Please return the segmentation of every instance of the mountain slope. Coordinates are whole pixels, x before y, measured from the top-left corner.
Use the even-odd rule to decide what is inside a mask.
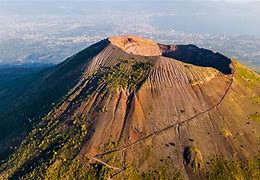
[[[17,146],[21,140],[34,125],[32,124],[37,124],[41,118],[53,108],[53,105],[61,101],[68,91],[76,85],[85,67],[93,57],[97,55],[107,45],[107,41],[102,41],[84,50],[56,66],[51,67],[39,72],[32,73],[23,78],[17,79],[13,84],[15,85],[4,87],[0,93],[0,160],[5,158],[9,152],[13,151],[12,147]]]
[[[68,73],[78,71],[81,66],[81,74],[74,85],[57,105],[44,117],[42,121],[28,136],[20,146],[0,168],[2,177],[13,179],[22,178],[71,179],[112,177],[116,179],[127,178],[133,179],[158,177],[189,178],[216,177],[222,173],[214,173],[222,168],[216,165],[218,160],[235,160],[242,161],[248,159],[253,159],[260,149],[259,139],[260,135],[259,109],[260,79],[259,75],[251,71],[239,63],[224,56],[192,45],[182,46],[175,45],[169,46],[158,44],[148,40],[132,36],[107,38],[101,51],[94,56],[85,55],[92,58],[87,61],[83,61],[76,55],[65,62],[67,68],[63,72]],[[252,172],[249,176],[258,176],[257,168],[259,160],[252,160],[255,166],[249,167]],[[236,176],[246,177],[245,172],[238,168]],[[84,51],[91,52],[96,47],[95,45]],[[54,73],[62,65],[58,65]],[[59,77],[54,74],[53,79]]]

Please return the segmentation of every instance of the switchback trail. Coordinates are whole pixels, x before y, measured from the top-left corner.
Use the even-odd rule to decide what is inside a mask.
[[[105,152],[103,153],[98,154],[94,156],[93,160],[96,160],[97,157],[101,157],[108,154],[120,151],[123,151],[130,147],[140,143],[140,142],[145,140],[151,137],[159,134],[170,129],[181,125],[185,123],[189,122],[195,118],[196,118],[204,114],[209,112],[215,108],[217,108],[223,101],[231,87],[233,83],[234,77],[234,65],[232,69],[232,74],[230,78],[230,82],[223,94],[219,101],[214,105],[208,109],[197,114],[179,123],[176,123],[159,130],[152,133],[132,143],[120,148],[116,148]],[[108,167],[110,167],[106,165],[106,163],[103,163],[99,161],[97,161]],[[116,168],[119,169],[121,168]]]
[[[117,167],[113,166],[112,166],[101,160],[94,157],[93,160],[94,160],[106,166],[111,169],[118,170],[120,171],[121,169]]]

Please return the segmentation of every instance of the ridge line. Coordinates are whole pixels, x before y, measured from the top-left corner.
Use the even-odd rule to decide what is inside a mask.
[[[97,160],[96,157],[105,156],[103,155],[109,154],[111,153],[125,150],[130,147],[140,143],[140,142],[149,138],[156,135],[160,134],[160,133],[175,127],[178,126],[179,126],[192,120],[199,116],[204,114],[218,107],[223,101],[231,87],[233,83],[234,79],[234,74],[235,72],[234,67],[233,65],[232,71],[232,75],[230,79],[230,82],[219,101],[214,105],[208,109],[201,112],[179,123],[176,123],[168,126],[162,129],[156,131],[134,142],[124,146],[125,147],[117,148],[113,149],[99,154],[97,154],[91,159],[96,160]],[[105,165],[107,163],[101,163]]]

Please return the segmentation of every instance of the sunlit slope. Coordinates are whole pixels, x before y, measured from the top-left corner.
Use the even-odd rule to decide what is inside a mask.
[[[19,178],[30,179],[35,178],[56,179],[109,178],[120,179],[124,178],[135,179],[169,177],[184,179],[188,177],[197,179],[206,178],[218,179],[218,177],[228,178],[245,177],[259,177],[259,159],[255,158],[260,149],[260,131],[259,112],[260,76],[244,66],[217,53],[191,46],[170,46],[158,45],[159,53],[151,54],[150,48],[155,49],[155,43],[149,44],[150,41],[142,40],[133,36],[116,39],[119,46],[109,39],[107,45],[95,56],[86,63],[76,83],[35,128],[5,163],[0,166],[1,177],[15,179]],[[73,56],[67,63],[68,71],[74,70],[73,62],[78,62],[77,56]],[[251,160],[248,164],[241,163],[246,160]]]

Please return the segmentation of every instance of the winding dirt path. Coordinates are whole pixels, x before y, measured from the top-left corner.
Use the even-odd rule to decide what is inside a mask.
[[[94,157],[93,160],[94,160],[108,167],[108,168],[121,171],[122,169],[119,168],[108,164],[105,162],[99,159]]]
[[[233,83],[234,79],[234,65],[232,68],[232,74],[230,78],[230,82],[223,94],[219,101],[214,105],[208,109],[197,114],[179,123],[176,123],[159,130],[152,133],[130,144],[126,145],[123,147],[110,150],[103,153],[98,154],[94,156],[93,160],[95,160],[108,167],[109,168],[116,169],[112,166],[111,166],[104,162],[98,159],[97,158],[97,157],[101,157],[103,156],[114,152],[123,151],[130,147],[140,143],[140,142],[145,140],[151,137],[159,134],[172,128],[177,127],[185,123],[189,122],[194,119],[204,114],[209,112],[215,108],[216,108],[221,104],[228,93]],[[117,170],[121,170],[120,168],[116,168]]]

